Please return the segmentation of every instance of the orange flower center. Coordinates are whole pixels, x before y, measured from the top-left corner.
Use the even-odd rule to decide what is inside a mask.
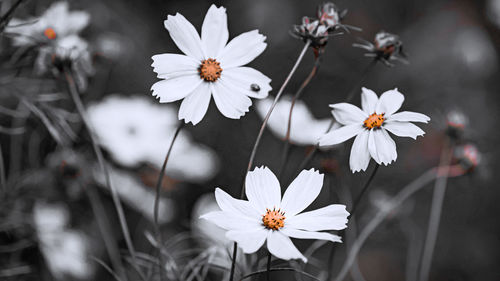
[[[262,219],[263,223],[266,228],[274,230],[278,230],[280,228],[284,227],[285,213],[278,209],[277,210],[273,208],[272,210],[270,209],[266,209],[266,214],[262,215]]]
[[[50,28],[46,28],[43,33],[47,38],[52,40],[56,38],[56,31],[55,33],[54,29]]]
[[[215,60],[215,59],[210,58],[206,60],[203,60],[198,70],[201,78],[208,82],[215,82],[221,76],[222,68],[220,67],[220,63]]]
[[[386,113],[379,114],[373,113],[363,122],[364,126],[365,127],[369,129],[378,128],[380,128],[385,120],[384,115]]]

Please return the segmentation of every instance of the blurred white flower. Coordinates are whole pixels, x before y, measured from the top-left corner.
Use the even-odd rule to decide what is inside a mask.
[[[250,97],[261,99],[266,97],[271,89],[269,84],[271,80],[260,72],[250,67],[243,67],[263,52],[267,45],[263,40],[267,39],[256,30],[243,33],[227,43],[229,35],[227,25],[227,17],[225,8],[212,5],[207,12],[202,26],[201,39],[195,28],[179,12],[175,16],[169,15],[164,24],[175,44],[186,55],[172,54],[164,54],[154,55],[152,66],[160,79],[164,79],[152,85],[153,96],[157,97],[161,103],[167,103],[183,99],[178,114],[180,120],[184,119],[186,123],[192,122],[194,125],[200,122],[206,113],[212,96],[219,111],[228,118],[238,119],[247,112],[252,103]]]
[[[248,173],[245,184],[248,201],[235,199],[218,187],[215,192],[216,199],[221,211],[216,211],[205,214],[201,218],[209,220],[218,226],[227,230],[225,237],[237,243],[245,253],[254,253],[267,241],[267,247],[270,253],[283,260],[298,259],[307,260],[293,244],[289,237],[303,239],[317,239],[335,242],[341,242],[341,237],[322,231],[327,230],[340,230],[346,228],[348,214],[345,205],[332,204],[316,210],[300,213],[310,205],[320,193],[323,183],[323,175],[313,170],[303,170],[291,184],[281,199],[281,188],[277,178],[266,166]]]
[[[54,40],[56,41],[64,38],[68,36],[77,34],[87,26],[91,17],[87,12],[81,11],[69,11],[68,2],[63,1],[53,3],[39,18],[31,18],[25,20],[14,18],[10,21],[8,26],[5,28],[5,32],[14,34],[13,43],[16,46],[21,46],[34,45],[40,43],[49,43]]]
[[[71,69],[78,87],[80,90],[85,91],[87,84],[87,77],[94,73],[87,41],[78,36],[78,33],[88,25],[91,16],[86,12],[80,11],[69,12],[68,2],[62,1],[53,3],[38,19],[34,18],[23,20],[15,18],[11,20],[6,28],[6,32],[14,35],[13,40],[13,45],[18,46],[30,46],[39,45],[38,54],[35,63],[35,69],[40,75],[51,69],[55,71],[60,71],[63,65],[67,64]]]
[[[149,163],[160,169],[163,161],[178,124],[174,106],[154,104],[144,96],[126,97],[112,94],[97,104],[89,106],[88,111],[89,119],[101,145],[108,151],[116,162],[127,167],[135,167],[142,163]],[[166,170],[166,174],[175,178],[195,182],[207,180],[216,173],[218,166],[216,155],[213,151],[202,145],[194,143],[186,131],[181,131],[175,143]]]
[[[480,27],[476,26],[469,26],[456,32],[456,37],[452,45],[452,52],[463,64],[467,69],[467,74],[476,77],[486,77],[491,74],[496,72],[498,66],[497,63],[498,56],[494,44],[491,40],[487,32]]]
[[[500,0],[488,0],[486,4],[486,8],[485,10],[490,21],[498,27],[496,28],[500,28]]]
[[[122,200],[145,217],[152,222],[154,221],[154,210],[155,194],[154,189],[146,186],[137,178],[124,171],[108,166],[111,183],[115,188],[118,194]],[[159,200],[158,217],[159,223],[165,223],[171,221],[175,215],[174,211],[174,202],[171,198],[162,197]],[[106,187],[106,180],[104,172],[100,169],[99,165],[96,164],[93,169],[94,178],[102,187]]]
[[[69,211],[67,207],[61,204],[49,204],[37,202],[34,207],[33,214],[34,223],[39,241],[39,246],[46,263],[52,274],[58,279],[62,280],[70,276],[74,278],[86,279],[93,275],[94,268],[87,258],[90,256],[88,236],[80,232],[66,228],[69,224]]]
[[[315,145],[318,143],[318,139],[328,130],[331,120],[332,119],[316,119],[312,114],[303,101],[297,100],[294,107],[291,121],[290,142],[299,145]],[[282,97],[276,105],[267,124],[270,130],[278,137],[285,140],[291,104],[291,97]],[[273,102],[271,99],[268,98],[257,102],[256,107],[257,111],[261,118],[265,117]]]
[[[397,89],[386,91],[378,98],[374,91],[362,87],[362,110],[356,106],[346,103],[339,103],[330,105],[334,117],[343,127],[334,130],[321,137],[319,142],[320,146],[338,144],[356,136],[351,150],[350,159],[350,168],[354,173],[361,170],[365,171],[369,163],[371,157],[379,164],[389,164],[397,159],[397,154],[396,145],[393,139],[389,136],[388,131],[395,135],[402,137],[410,137],[416,139],[417,136],[421,136],[426,133],[415,125],[409,122],[420,122],[427,123],[430,119],[427,115],[406,111],[395,113],[401,106],[405,98]]]

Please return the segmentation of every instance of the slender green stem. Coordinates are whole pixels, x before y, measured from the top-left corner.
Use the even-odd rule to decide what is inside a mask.
[[[378,164],[376,164],[369,178],[363,187],[361,191],[354,201],[350,214],[350,218],[353,218],[356,211],[358,207],[361,200],[368,189],[376,174],[380,165]]]
[[[160,280],[164,280],[165,276],[163,268],[164,264],[161,248],[163,245],[163,237],[162,237],[158,220],[159,206],[159,201],[161,188],[167,164],[174,144],[184,124],[185,123],[180,123],[175,132],[170,144],[163,163],[156,185],[156,192],[154,204],[154,223],[155,233],[158,245],[158,257],[159,261],[158,266],[159,268]]]
[[[429,183],[436,178],[437,172],[438,170],[435,168],[428,171],[403,188],[402,188],[400,192],[390,200],[386,207],[378,211],[378,212],[361,232],[351,248],[339,274],[335,277],[334,281],[343,281],[351,267],[355,261],[356,257],[364,243],[374,230],[380,225],[390,212],[399,206],[412,195],[424,187]]]
[[[287,271],[295,272],[307,277],[313,280],[317,280],[317,281],[321,280],[312,275],[306,272],[292,268],[274,268],[269,270],[272,272]],[[239,280],[242,281],[245,279],[258,275],[262,274],[267,272],[267,268],[266,270],[262,270],[251,273],[244,276]]]
[[[118,216],[121,227],[127,247],[132,257],[134,266],[139,273],[140,271],[137,263],[135,250],[133,246],[122,205],[118,194],[114,186],[112,185],[108,169],[101,151],[97,144],[95,137],[91,129],[85,109],[80,97],[71,72],[68,68],[64,68],[65,79],[66,79],[71,97],[84,124],[90,136],[92,147],[97,158],[100,169],[103,171],[107,187],[111,192],[112,197]],[[114,266],[118,266],[118,270],[124,272],[123,267],[119,258],[120,257],[110,257],[115,259]],[[117,247],[114,243],[110,247]],[[144,280],[144,276],[140,273],[142,279]],[[126,279],[126,276],[122,276],[122,279]]]
[[[446,143],[443,148],[440,161],[440,175],[436,180],[434,188],[429,221],[422,257],[421,266],[418,281],[424,281],[428,280],[435,246],[438,233],[442,208],[446,189],[449,167],[452,155],[452,145],[448,149],[448,144]]]
[[[278,92],[273,102],[264,119],[258,134],[254,145],[251,153],[244,179],[245,179],[253,164],[257,149],[260,143],[261,138],[271,114],[283,92],[288,83],[298,67],[312,41],[307,41],[295,63]],[[234,243],[233,248],[233,252],[232,261],[229,280],[232,281],[234,280],[234,275],[236,258],[237,254],[237,243]],[[245,185],[243,179],[243,183],[241,191],[240,198],[244,198],[245,194]]]
[[[281,162],[280,167],[278,171],[278,177],[281,178],[289,153],[292,117],[293,112],[296,102],[300,97],[302,93],[307,86],[311,81],[314,76],[316,75],[320,65],[322,52],[319,52],[317,56],[315,56],[314,66],[309,74],[303,82],[293,97],[291,103],[288,120],[287,125],[287,130],[285,136],[284,144],[282,152]]]

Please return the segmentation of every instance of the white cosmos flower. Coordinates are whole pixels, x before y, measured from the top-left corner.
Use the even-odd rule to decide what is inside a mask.
[[[406,111],[395,113],[401,106],[404,100],[404,96],[396,89],[391,90],[384,92],[379,99],[373,90],[362,88],[362,109],[347,103],[330,104],[334,118],[343,126],[328,133],[320,138],[319,146],[332,145],[341,143],[355,136],[356,136],[351,150],[350,159],[350,168],[354,173],[361,170],[365,171],[369,164],[370,158],[372,158],[379,164],[387,165],[396,160],[397,156],[396,144],[388,133],[388,131],[395,135],[402,137],[410,137],[414,139],[418,136],[422,136],[426,133],[415,125],[409,122],[419,122],[426,123],[431,119],[427,116],[420,113]]]
[[[162,80],[152,85],[153,96],[157,97],[162,104],[183,99],[178,114],[180,120],[184,119],[186,123],[192,122],[194,125],[200,122],[206,113],[212,96],[219,111],[228,118],[238,119],[247,112],[252,103],[250,97],[261,99],[266,97],[271,89],[269,84],[271,80],[260,72],[250,67],[243,67],[263,52],[267,44],[263,41],[267,38],[255,30],[244,33],[236,37],[227,43],[229,35],[227,25],[227,17],[225,8],[212,5],[205,16],[201,32],[201,38],[194,27],[179,12],[175,16],[169,15],[164,24],[175,44],[186,55],[174,54],[159,54],[152,57],[154,70]]]
[[[176,108],[172,105],[157,105],[144,96],[127,97],[118,95],[111,95],[99,103],[89,106],[88,110],[89,120],[100,144],[109,152],[114,160],[123,166],[136,167],[143,163],[153,164],[158,170],[162,165],[169,146],[179,122],[176,117]],[[174,146],[166,170],[166,174],[174,178],[196,182],[204,181],[212,177],[218,169],[218,161],[215,153],[207,147],[194,142],[187,131],[180,131]]]
[[[316,145],[320,137],[328,130],[332,118],[322,119],[316,119],[312,114],[305,103],[300,100],[297,100],[294,107],[291,121],[290,142],[299,145]],[[267,124],[270,130],[277,136],[283,140],[286,136],[287,127],[291,104],[291,97],[284,97],[279,100],[274,109]],[[265,118],[266,115],[274,100],[268,98],[257,102],[256,107],[257,111],[261,118]]]
[[[341,237],[322,231],[327,230],[340,230],[346,228],[348,214],[345,205],[332,204],[316,210],[300,213],[314,201],[321,191],[324,176],[313,170],[303,170],[287,189],[282,198],[280,185],[275,175],[265,166],[248,173],[245,184],[248,201],[235,199],[218,187],[215,192],[216,199],[221,211],[210,212],[201,217],[214,223],[218,226],[227,230],[225,238],[237,242],[239,247],[246,253],[254,253],[267,241],[267,247],[270,253],[283,260],[298,259],[307,260],[294,245],[290,238],[328,240],[334,242],[341,242]]]

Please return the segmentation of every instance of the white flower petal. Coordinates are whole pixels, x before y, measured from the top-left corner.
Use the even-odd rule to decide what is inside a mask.
[[[243,230],[241,231],[233,230],[226,232],[226,237],[230,240],[237,242],[239,247],[243,250],[244,253],[250,254],[255,252],[260,249],[260,248],[264,243],[270,230],[266,230],[262,225],[260,229],[252,230]]]
[[[152,56],[153,62],[151,66],[153,67],[153,71],[157,73],[159,78],[168,79],[180,76],[191,75],[198,75],[198,69],[200,62],[193,58],[185,55],[173,54],[160,54]]]
[[[202,29],[201,38],[204,49],[207,57],[211,58],[215,58],[224,47],[228,41],[229,35],[227,24],[227,20],[226,9],[222,7],[217,8],[213,3],[207,13],[203,22]]]
[[[172,102],[177,100],[182,99],[194,91],[203,81],[196,75],[188,75],[184,76],[181,76],[157,82],[152,86],[151,90],[153,91],[152,95],[159,99],[160,103],[165,103]]]
[[[198,124],[202,120],[206,113],[211,99],[211,92],[209,83],[204,83],[202,82],[196,89],[183,100],[179,109],[178,116],[179,120],[185,119],[185,123],[193,122],[191,123],[194,125]]]
[[[86,27],[89,23],[90,19],[90,15],[86,12],[70,12],[68,16],[66,17],[65,22],[64,29],[64,33],[59,35],[71,34],[75,34],[78,33]]]
[[[164,21],[164,27],[168,30],[170,35],[172,39],[180,50],[185,54],[200,61],[206,58],[205,56],[200,37],[193,25],[181,14],[178,13],[174,16],[168,14],[167,20]]]
[[[395,135],[402,137],[410,137],[416,140],[417,136],[422,136],[426,133],[425,132],[417,126],[413,124],[408,122],[407,122],[388,121],[384,122],[383,128],[387,129],[387,130]]]
[[[199,218],[206,219],[210,221],[220,227],[227,230],[242,230],[257,229],[262,226],[262,221],[255,219],[250,218],[247,216],[243,216],[235,214],[222,211],[216,211],[203,215]]]
[[[380,97],[375,109],[376,114],[380,114],[385,113],[384,117],[387,118],[389,117],[398,110],[399,110],[404,100],[404,96],[395,88],[395,89],[384,92]]]
[[[348,222],[347,218],[349,214],[346,210],[346,206],[338,204],[333,204],[322,208],[311,211],[305,212],[289,218],[285,218],[285,226],[288,226],[292,228],[310,231],[335,230],[341,230],[346,228]]]
[[[372,158],[379,164],[380,164],[380,161],[378,156],[376,143],[374,137],[374,131],[372,128],[369,132],[368,143],[368,149]]]
[[[363,132],[366,129],[360,124],[353,124],[345,126],[336,129],[331,131],[326,134],[319,139],[319,146],[325,146],[338,144],[343,142]]]
[[[378,98],[375,92],[371,90],[364,87],[362,89],[361,100],[362,108],[365,113],[369,114],[369,115],[374,113],[378,100]]]
[[[308,170],[303,170],[292,182],[284,193],[281,203],[281,210],[285,212],[285,216],[292,217],[305,209],[314,201],[319,194],[323,185],[324,175],[313,169]]]
[[[373,135],[376,147],[376,152],[378,156],[380,163],[387,165],[389,164],[397,158],[396,144],[384,129],[373,130]]]
[[[210,85],[212,89],[212,93],[217,107],[219,110],[225,117],[233,119],[238,119],[242,116],[244,116],[246,112],[248,112],[252,102],[248,97],[240,93],[236,93],[231,91],[227,86],[220,82],[223,81],[219,81],[211,84]]]
[[[358,134],[353,143],[351,150],[349,162],[350,164],[350,168],[352,172],[365,171],[369,164],[371,157],[368,148],[368,144],[369,130],[365,130]]]
[[[333,108],[332,113],[337,122],[344,125],[358,124],[362,124],[364,120],[368,117],[368,114],[364,112],[359,108],[351,104],[345,103],[338,103],[330,105],[331,108]]]
[[[221,210],[225,212],[243,216],[243,217],[256,218],[260,218],[261,214],[256,211],[252,206],[249,201],[236,199],[231,196],[220,188],[216,188],[215,192],[215,196],[217,203]]]
[[[301,230],[285,227],[279,230],[286,235],[293,238],[304,239],[310,239],[327,240],[333,242],[342,242],[341,237],[337,235],[335,235],[325,232],[314,232]]]
[[[412,122],[416,122],[429,123],[427,122],[431,120],[430,119],[429,117],[423,114],[415,112],[403,111],[404,112],[399,112],[392,115],[388,118],[386,118],[386,122],[389,121]]]
[[[305,258],[295,246],[290,239],[290,238],[285,235],[279,231],[269,231],[267,239],[267,246],[270,253],[275,256],[279,258],[284,260],[297,259],[301,259],[305,263],[307,263],[307,258]]]
[[[272,89],[270,85],[271,79],[266,76],[260,72],[252,68],[248,67],[235,67],[223,71],[221,78],[221,80],[238,88],[240,92],[250,97],[261,99],[267,97],[269,93]],[[258,91],[252,90],[252,84],[256,85],[261,89]]]
[[[279,208],[281,199],[281,188],[278,180],[269,168],[265,167],[258,167],[251,171],[250,171],[246,177],[245,184],[245,190],[247,198],[257,211],[263,214],[266,212],[266,208],[272,209],[273,207]]]
[[[236,37],[231,40],[220,53],[217,59],[221,64],[222,70],[244,65],[249,63],[262,53],[265,49],[267,45],[264,41],[265,41],[266,37],[261,34],[256,30],[247,32],[243,33]]]

